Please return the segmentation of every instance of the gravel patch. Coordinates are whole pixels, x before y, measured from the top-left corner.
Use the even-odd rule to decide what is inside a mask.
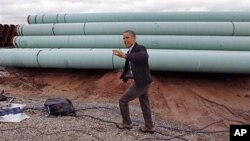
[[[142,133],[139,131],[139,127],[144,125],[141,111],[139,105],[131,105],[130,107],[131,117],[133,120],[134,127],[130,130],[123,130],[116,128],[114,123],[121,122],[121,118],[119,110],[118,104],[93,102],[88,103],[76,102],[72,101],[75,108],[78,109],[76,117],[67,116],[57,117],[47,117],[45,113],[41,110],[27,110],[24,112],[31,117],[19,123],[0,123],[0,141],[7,141],[11,140],[22,141],[57,141],[61,140],[66,141],[104,141],[135,141],[139,140],[144,141],[169,140],[174,141],[210,141],[227,140],[224,138],[220,138],[222,135],[227,137],[227,133],[213,134],[190,133],[191,128],[183,124],[161,120],[155,114],[153,117],[156,126],[154,134],[146,133]],[[27,107],[40,109],[47,98],[48,97],[36,96],[19,96],[21,97],[16,97],[14,103],[19,103],[26,104]]]

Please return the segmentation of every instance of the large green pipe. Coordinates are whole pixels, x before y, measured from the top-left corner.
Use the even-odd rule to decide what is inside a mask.
[[[90,69],[113,69],[112,57],[112,51],[109,49],[59,49],[55,49],[47,50],[49,49],[45,49],[39,53],[38,58],[39,65],[40,67],[49,68],[71,68]]]
[[[123,67],[125,60],[112,55],[112,49],[0,49],[0,66],[25,67],[32,67],[55,68],[73,68],[96,69],[118,69]],[[205,72],[228,73],[250,73],[250,52],[246,51],[213,51],[195,50],[197,51],[189,50],[166,50],[148,49],[149,57],[149,65],[151,70],[166,71],[177,71],[200,72]],[[125,48],[123,51],[126,52]]]
[[[205,35],[228,36],[246,36],[250,35],[250,22],[125,22],[127,23],[122,22],[110,23],[112,22],[108,22],[104,23],[86,23],[85,28],[85,34],[88,35],[121,35],[125,30],[129,29],[133,30],[139,35]]]
[[[13,41],[14,42],[14,46],[18,48],[33,48],[31,47],[40,48],[119,48],[124,47],[122,39],[122,35],[108,35],[106,36],[16,36]]]
[[[85,24],[83,23],[73,23],[71,24],[40,24],[22,25],[18,25],[17,27],[17,31],[18,35],[30,36],[30,35],[34,36],[51,35],[84,35],[85,33]]]
[[[39,65],[37,61],[37,54],[42,50],[38,49],[0,49],[0,66],[11,67],[39,67]]]
[[[157,50],[148,51],[150,56],[149,62],[151,70],[168,71],[174,71],[197,72],[203,72],[224,73],[250,73],[250,52],[248,51],[209,51],[199,50],[195,51],[189,50],[163,50],[159,51]]]
[[[142,22],[149,21],[245,21],[250,21],[250,12],[131,12],[127,13],[91,13],[69,14],[57,14],[51,15],[53,14],[47,15],[29,15],[27,19],[30,24],[52,23],[71,23],[92,22],[125,22],[144,21]]]
[[[116,57],[112,55],[112,49],[39,49],[35,48],[35,49],[31,48],[33,49],[0,49],[0,66],[11,67],[31,67],[54,68],[73,68],[100,69],[112,69],[114,68],[113,63],[113,58]],[[123,59],[116,58],[118,59],[116,60],[124,63]]]
[[[141,44],[150,49],[181,49],[204,50],[241,50],[250,51],[250,36],[171,36],[149,35],[138,35],[137,38],[138,43]],[[13,41],[15,48],[31,48],[33,47],[38,48],[124,48],[124,44],[122,39],[122,35],[90,35],[86,36],[16,36]]]
[[[100,22],[98,23],[73,23],[67,24],[63,23],[57,24],[39,24],[19,25],[17,26],[18,35],[30,36],[45,35],[121,35],[125,30],[130,29],[135,31],[139,35],[205,35],[228,36],[250,36],[250,22]]]

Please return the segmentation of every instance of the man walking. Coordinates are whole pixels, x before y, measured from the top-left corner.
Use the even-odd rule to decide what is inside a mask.
[[[127,54],[126,54],[119,50],[113,50],[113,54],[119,57],[126,59],[125,66],[123,70],[123,72],[120,78],[125,82],[127,82],[129,78],[130,79],[134,80],[134,81],[131,86],[127,89],[123,95],[119,100],[119,106],[123,121],[122,123],[117,123],[116,126],[120,129],[131,129],[133,126],[130,118],[129,107],[128,103],[138,97],[139,97],[140,105],[142,110],[143,116],[145,123],[145,127],[140,127],[140,131],[145,132],[154,133],[150,105],[148,97],[148,91],[150,87],[152,80],[149,68],[148,61],[148,55],[147,51],[145,47],[136,43],[136,36],[135,32],[131,30],[128,30],[123,33],[123,37],[124,43],[128,50]]]

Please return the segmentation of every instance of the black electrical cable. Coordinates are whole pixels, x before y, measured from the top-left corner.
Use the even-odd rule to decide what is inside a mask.
[[[114,109],[108,107],[102,106],[94,106],[92,107],[80,108],[75,110],[76,112],[79,111],[86,110],[99,109],[103,109],[112,110],[113,112]]]
[[[210,134],[221,133],[225,133],[225,132],[229,133],[229,130],[221,130],[217,131],[199,131],[196,133],[203,133]]]
[[[106,120],[99,118],[89,115],[85,114],[80,114],[82,115],[77,115],[77,117],[84,117],[82,116],[87,117],[97,120],[98,120],[102,122],[109,123],[116,124],[116,122]]]

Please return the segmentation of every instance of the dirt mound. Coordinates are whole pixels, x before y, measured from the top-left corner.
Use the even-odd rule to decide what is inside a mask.
[[[250,123],[250,113],[244,112],[250,109],[250,75],[216,74],[179,73],[161,72],[152,72],[154,82],[149,92],[152,109],[155,114],[162,119],[172,121],[183,123],[190,126],[201,127],[214,122],[219,121],[216,125],[211,126],[210,129],[228,129],[229,124],[245,124]],[[75,101],[90,102],[105,102],[118,103],[118,99],[129,85],[120,85],[120,81],[119,79],[121,72],[117,71],[103,70],[76,70],[54,69],[26,69],[8,68],[9,76],[0,78],[0,86],[4,88],[8,95],[41,95],[54,97],[59,96],[67,97]],[[138,106],[138,99],[130,103]]]

